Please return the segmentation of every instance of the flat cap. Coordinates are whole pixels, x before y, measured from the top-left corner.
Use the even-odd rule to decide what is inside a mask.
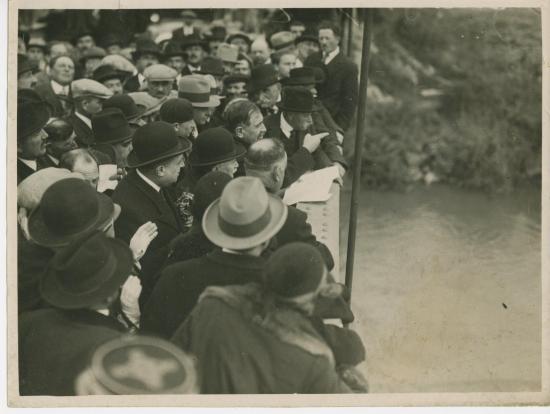
[[[292,32],[286,31],[282,31],[273,34],[270,39],[271,48],[277,51],[281,50],[289,46],[294,45],[295,38]]]
[[[150,81],[170,81],[174,80],[177,76],[177,71],[165,65],[161,64],[153,64],[145,69],[144,74],[145,78]]]
[[[190,101],[186,99],[182,98],[177,98],[173,99],[170,99],[163,103],[160,109],[160,117],[162,121],[170,123],[180,123],[187,122],[193,119],[193,107]]]
[[[96,58],[97,59],[101,59],[105,57],[106,56],[106,52],[103,48],[95,46],[92,47],[84,51],[81,56],[80,61],[84,62],[88,59]]]
[[[102,99],[107,99],[113,95],[112,91],[100,83],[96,81],[89,79],[79,79],[72,82],[71,87],[72,95],[73,99],[81,98],[90,96],[95,97]]]

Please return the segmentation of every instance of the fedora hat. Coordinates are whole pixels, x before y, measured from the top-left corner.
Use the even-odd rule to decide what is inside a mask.
[[[17,110],[17,138],[20,139],[24,138],[40,131],[47,123],[51,115],[49,106],[34,90],[28,89],[22,89],[18,91]]]
[[[54,183],[45,191],[38,207],[34,209],[29,218],[29,233],[33,241],[41,246],[52,247],[58,247],[66,245],[82,235],[106,225],[115,215],[115,205],[108,196],[99,193],[95,190],[84,180],[76,178],[67,178]]]
[[[176,156],[190,150],[190,143],[186,140],[179,139],[173,126],[167,122],[157,121],[141,126],[135,131],[133,141],[133,148],[128,157],[128,167],[133,168],[148,165],[164,159]]]
[[[291,69],[289,73],[289,77],[283,80],[282,83],[286,86],[297,86],[314,85],[316,82],[315,72],[313,67],[303,67]]]
[[[185,53],[182,48],[180,43],[177,41],[172,40],[168,40],[164,48],[163,53],[163,57],[164,59],[172,57],[179,56],[184,57]]]
[[[252,69],[251,73],[251,77],[248,86],[248,92],[254,92],[259,91],[280,81],[280,77],[278,72],[276,68],[271,64],[263,64],[257,66]]]
[[[92,129],[95,138],[98,144],[114,144],[127,141],[132,138],[133,132],[128,123],[122,111],[118,108],[106,108],[98,113],[93,115],[91,119]]]
[[[288,86],[283,88],[281,96],[281,101],[277,104],[280,109],[284,111],[290,112],[309,113],[321,110],[320,106],[316,104],[312,93],[306,88],[302,86]]]
[[[203,75],[187,75],[180,78],[178,85],[178,97],[186,99],[190,101],[194,107],[204,108],[205,107],[216,107],[220,105],[220,99],[216,96],[212,96],[210,84],[207,79],[205,79]]]
[[[146,38],[142,38],[137,42],[136,49],[132,54],[134,61],[138,59],[141,55],[146,54],[152,54],[158,57],[162,56],[161,55],[161,51],[159,47],[153,40]]]
[[[51,260],[41,281],[40,287],[41,295],[46,302],[55,307],[63,309],[82,309],[99,303],[115,294],[131,273],[134,261],[132,252],[126,243],[120,240],[106,236],[102,231],[96,230],[76,240],[68,246],[57,253]]]
[[[189,160],[190,164],[194,167],[198,167],[214,165],[241,157],[246,151],[244,147],[234,141],[233,136],[228,130],[222,127],[214,127],[206,130],[200,133],[196,139]]]
[[[134,121],[143,115],[145,111],[145,107],[138,107],[133,99],[129,95],[125,94],[118,94],[111,97],[103,102],[103,109],[110,108],[119,108],[123,113],[128,122]]]
[[[243,250],[258,246],[274,237],[285,223],[287,216],[287,207],[280,198],[267,193],[263,184],[257,177],[246,177],[233,178],[225,187],[220,198],[214,201],[207,209],[203,216],[202,227],[207,238],[214,244],[220,247],[238,250]]]
[[[122,82],[127,78],[127,74],[117,70],[114,66],[107,64],[102,64],[96,68],[93,72],[92,79],[98,82],[102,83],[108,80],[114,79],[118,79]]]

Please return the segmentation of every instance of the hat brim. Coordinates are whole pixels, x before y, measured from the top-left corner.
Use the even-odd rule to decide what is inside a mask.
[[[128,130],[123,136],[115,138],[115,139],[104,141],[97,141],[97,138],[96,140],[98,144],[115,144],[125,142],[133,138],[134,133],[135,132],[131,130],[129,126],[128,125]]]
[[[46,247],[61,247],[65,246],[77,238],[90,231],[98,229],[103,225],[107,224],[113,217],[115,212],[114,204],[110,198],[104,194],[98,193],[99,203],[99,211],[97,216],[93,222],[84,230],[76,234],[68,236],[63,236],[57,235],[51,232],[44,222],[42,217],[40,204],[31,214],[28,221],[28,228],[31,239],[37,244]]]
[[[293,108],[285,106],[283,103],[277,103],[277,107],[282,111],[292,112],[303,113],[307,113],[318,112],[322,110],[322,106],[316,102],[314,102],[312,107],[310,110],[306,110],[299,108]]]
[[[135,168],[144,166],[149,165],[162,160],[173,157],[180,154],[187,152],[191,149],[191,144],[187,140],[185,141],[180,139],[178,142],[178,146],[170,151],[148,160],[140,160],[135,151],[136,150],[132,150],[128,156],[127,163],[129,168]]]
[[[203,108],[214,107],[218,107],[221,103],[219,97],[214,95],[210,95],[209,100],[206,102],[191,102],[192,106],[194,107]]]
[[[34,134],[43,129],[47,124],[50,118],[51,113],[47,104],[43,104],[45,105],[40,105],[39,110],[35,112],[37,112],[37,121],[34,127],[27,129],[29,130],[19,132],[18,129],[18,135],[22,138],[24,138]]]
[[[142,106],[138,106],[136,103],[136,107],[138,108],[137,112],[136,112],[130,116],[126,117],[126,119],[128,122],[132,122],[137,120],[141,117],[142,117],[146,110],[146,108]]]
[[[108,238],[109,250],[116,256],[116,266],[109,278],[104,283],[97,285],[95,289],[81,294],[68,291],[59,280],[55,271],[49,268],[42,279],[40,287],[41,295],[46,302],[58,308],[65,309],[82,309],[96,304],[114,294],[121,286],[131,273],[133,262],[133,255],[125,242],[114,238]]]
[[[214,165],[218,164],[242,157],[246,153],[246,149],[240,143],[235,143],[234,150],[233,154],[228,154],[220,159],[208,161],[200,161],[197,157],[197,153],[193,151],[190,155],[189,160],[190,165],[194,167],[200,167]]]
[[[262,90],[268,87],[277,83],[281,83],[282,79],[277,79],[267,83],[259,84],[260,85],[255,85],[251,83],[247,86],[247,91],[251,93],[254,93]]]
[[[225,234],[221,229],[218,222],[220,201],[220,198],[214,201],[207,209],[204,214],[202,222],[202,227],[205,235],[214,245],[224,248],[228,248],[236,250],[245,250],[259,245],[269,240],[276,235],[283,226],[286,221],[288,213],[288,209],[281,199],[273,195],[268,194],[269,207],[271,211],[271,219],[269,223],[263,230],[252,236],[246,237],[236,237]]]

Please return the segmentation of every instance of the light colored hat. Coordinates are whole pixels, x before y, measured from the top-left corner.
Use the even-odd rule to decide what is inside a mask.
[[[194,107],[204,108],[205,107],[216,107],[220,105],[220,99],[216,96],[211,96],[211,87],[209,81],[202,75],[188,75],[181,78],[178,84],[178,97],[189,100]]]
[[[145,78],[149,81],[173,81],[177,76],[177,71],[172,68],[162,64],[154,64],[149,66],[145,69],[143,74]]]
[[[288,31],[282,31],[276,33],[271,36],[270,40],[271,46],[273,50],[278,51],[290,46],[294,46],[295,35]]]
[[[22,181],[20,183],[17,187],[17,206],[26,208],[30,212],[36,208],[39,204],[45,191],[53,184],[65,178],[74,178],[85,179],[80,173],[70,171],[66,169],[52,167],[48,167],[37,171]]]
[[[142,117],[150,115],[159,111],[163,103],[167,100],[166,98],[160,99],[151,96],[148,92],[140,91],[138,92],[133,92],[128,94],[132,99],[138,107],[144,108],[144,112],[140,115]]]
[[[238,63],[239,48],[234,45],[223,43],[218,46],[217,53],[218,58],[225,62],[234,63]]]
[[[113,95],[113,92],[102,84],[96,81],[89,79],[79,79],[72,82],[71,86],[72,96],[74,99],[91,96],[96,97],[102,99],[107,99]]]
[[[120,55],[116,54],[112,54],[104,57],[99,65],[111,65],[116,69],[120,71],[127,72],[133,74],[137,73],[137,68],[132,64],[130,60]]]
[[[227,184],[222,193],[221,197],[213,202],[208,208],[203,216],[202,227],[207,238],[214,244],[220,247],[238,250],[244,250],[258,246],[274,237],[285,223],[288,214],[287,207],[280,198],[267,193],[263,184],[257,177],[237,177]]]
[[[163,42],[165,42],[171,40],[173,36],[171,32],[161,32],[155,39],[155,43],[160,44]]]

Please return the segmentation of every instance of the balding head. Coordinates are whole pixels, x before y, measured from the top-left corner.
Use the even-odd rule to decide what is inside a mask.
[[[61,157],[59,167],[61,168],[65,168],[73,172],[81,173],[88,182],[95,188],[97,188],[97,184],[99,177],[99,170],[97,161],[87,149],[76,149],[67,152]]]
[[[245,157],[245,165],[246,175],[259,178],[269,192],[274,193],[278,192],[282,185],[287,164],[287,156],[284,147],[278,140],[266,138],[258,141],[250,146]]]

